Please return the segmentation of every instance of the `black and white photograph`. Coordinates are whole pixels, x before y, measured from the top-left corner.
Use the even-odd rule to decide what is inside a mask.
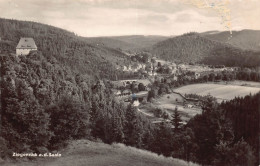
[[[0,0],[0,166],[7,166],[260,166],[260,121],[260,0]]]

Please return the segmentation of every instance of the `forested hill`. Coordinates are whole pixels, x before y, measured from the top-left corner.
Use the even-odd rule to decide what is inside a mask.
[[[241,49],[250,50],[260,51],[260,31],[256,30],[242,30],[240,31],[232,31],[232,33],[231,35],[229,31],[219,32],[217,31],[213,32],[209,32],[201,33],[201,35],[212,40],[218,41],[221,42],[228,43],[234,46],[241,48]]]
[[[213,65],[239,66],[244,67],[252,67],[259,66],[260,62],[260,53],[253,51],[245,50],[235,47],[230,44],[212,40],[208,38],[204,37],[197,33],[189,33],[181,36],[175,37],[158,43],[153,46],[151,50],[152,53],[161,58],[168,60],[183,62],[198,62]]]
[[[69,67],[73,72],[83,74],[87,74],[94,77],[94,76],[102,78],[109,78],[113,79],[115,77],[116,71],[114,66],[115,64],[126,63],[128,62],[125,55],[121,52],[117,50],[110,48],[88,44],[84,39],[75,35],[75,34],[62,29],[51,26],[33,22],[21,21],[5,19],[0,19],[0,36],[2,40],[0,42],[0,51],[5,52],[15,52],[15,48],[18,42],[21,37],[32,37],[35,41],[39,51],[47,58],[56,58],[61,64]]]

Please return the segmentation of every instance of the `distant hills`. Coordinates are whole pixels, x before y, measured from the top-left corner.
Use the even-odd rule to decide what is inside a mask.
[[[220,45],[221,45],[221,43],[202,37],[199,34],[195,33],[190,33],[175,37],[163,41],[156,44],[151,48],[151,52],[158,57],[168,60],[183,62],[197,62],[201,60],[208,55],[209,55],[211,50]]]
[[[104,47],[115,49],[124,52],[133,52],[148,51],[159,58],[160,58],[177,62],[194,62],[207,64],[212,65],[240,66],[245,67],[252,67],[259,66],[260,48],[260,31],[250,30],[244,30],[240,31],[232,31],[232,38],[229,31],[222,32],[216,31],[212,31],[201,33],[189,33],[179,36],[172,37],[158,36],[144,36],[140,35],[124,36],[101,37],[85,38],[88,43],[95,45],[100,45]]]
[[[102,37],[93,37],[85,38],[88,43],[97,45],[101,45],[115,49],[118,49],[126,51],[140,51],[146,49],[159,42],[165,40],[169,38],[170,37],[160,36],[153,36],[135,35],[132,35],[128,36],[120,36]]]
[[[211,32],[202,34],[196,33],[189,33],[162,41],[156,44],[150,49],[153,54],[160,58],[167,60],[178,62],[194,62],[207,64],[214,65],[239,66],[244,67],[254,67],[259,66],[260,62],[260,53],[254,46],[254,49],[246,49],[246,44],[242,45],[234,44],[241,39],[241,43],[248,43],[244,40],[242,40],[242,37],[233,38],[233,42],[227,42],[227,40],[224,40],[227,32],[219,33],[215,33]],[[251,40],[248,36],[247,40]]]
[[[254,30],[244,30],[240,31],[232,31],[232,37],[230,37],[231,35],[229,31],[221,32],[216,31],[214,32],[209,32],[201,33],[201,35],[212,40],[219,41],[219,42],[228,43],[236,47],[247,50],[251,50],[260,51],[260,31]]]

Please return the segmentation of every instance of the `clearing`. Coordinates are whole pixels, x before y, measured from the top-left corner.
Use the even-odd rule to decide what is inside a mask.
[[[173,93],[169,94],[167,94],[155,100],[154,104],[158,106],[158,107],[163,109],[167,111],[169,114],[173,114],[176,106],[178,107],[178,110],[181,116],[181,118],[182,120],[187,122],[189,119],[193,117],[197,114],[201,113],[201,109],[197,107],[191,108],[186,108],[183,105],[184,100],[180,95]]]
[[[183,97],[178,94],[174,93],[170,93],[172,94],[166,94],[153,100],[153,102],[152,103],[148,103],[139,107],[139,111],[145,114],[148,118],[153,120],[156,121],[161,120],[161,118],[158,118],[154,117],[153,110],[156,108],[160,108],[165,111],[170,115],[173,114],[176,106],[178,107],[178,110],[181,116],[181,119],[185,122],[189,121],[188,120],[196,115],[201,113],[201,108],[193,105],[193,107],[191,108],[185,107],[183,103],[184,101]]]
[[[258,93],[260,90],[260,88],[258,87],[252,87],[236,85],[222,84],[205,83],[201,84],[196,84],[184,86],[176,89],[173,91],[183,94],[196,94],[204,96],[209,94],[217,98],[219,101],[224,100],[230,100],[235,98],[236,97],[242,97],[250,94],[251,93],[252,95]]]

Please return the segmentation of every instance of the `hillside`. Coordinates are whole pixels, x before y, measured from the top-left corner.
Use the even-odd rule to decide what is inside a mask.
[[[219,42],[228,43],[234,46],[242,49],[249,50],[260,51],[260,31],[254,30],[243,30],[241,31],[232,31],[232,35],[231,39],[230,36],[231,36],[229,31],[221,32],[215,31],[217,32],[207,32],[200,34],[203,36],[212,40],[219,41]]]
[[[157,165],[166,166],[197,166],[197,164],[189,163],[179,159],[167,158],[162,156],[158,156],[157,154],[143,150],[137,149],[132,147],[128,147],[122,144],[118,144],[108,145],[103,143],[93,142],[86,140],[79,140],[71,142],[69,146],[64,150],[60,152],[62,157],[54,159],[48,158],[43,159],[39,159],[35,161],[26,161],[22,162],[12,163],[11,162],[3,164],[3,166],[13,166],[11,165],[20,166],[24,165],[29,166],[34,166],[38,165],[45,166],[56,166],[58,165],[69,166],[73,165],[78,166],[106,166],[110,165],[117,166],[159,166]]]
[[[101,37],[97,37],[85,38],[88,43],[98,45],[102,45],[110,48],[122,50],[127,51],[139,51],[147,48],[150,47],[158,42],[162,41],[167,39],[169,37],[159,36],[150,36],[136,35],[132,35],[130,36],[119,36]]]
[[[9,52],[14,53],[16,45],[21,37],[32,37],[35,41],[39,51],[41,51],[44,56],[48,58],[55,57],[58,61],[72,69],[76,73],[86,74],[90,75],[94,77],[107,78],[113,79],[116,72],[115,68],[115,64],[124,64],[128,62],[127,58],[125,54],[117,50],[111,48],[107,48],[102,46],[92,45],[88,43],[83,39],[75,35],[75,34],[62,29],[51,26],[33,22],[21,21],[5,19],[0,19],[0,35],[2,39],[0,43],[0,52]]]
[[[121,36],[113,37],[111,38],[115,39],[129,43],[134,44],[140,47],[141,48],[146,48],[155,44],[161,41],[168,39],[170,37],[161,36],[149,35],[151,36],[137,35],[134,35],[130,36]]]
[[[152,47],[151,52],[160,58],[177,62],[195,62],[213,65],[239,66],[244,67],[252,67],[259,66],[260,62],[260,53],[253,51],[245,50],[235,47],[230,44],[212,40],[202,36],[202,35],[195,33],[190,33],[180,36],[176,37],[165,40],[156,44]]]
[[[134,50],[138,48],[138,46],[136,44],[118,40],[113,38],[107,37],[94,37],[90,38],[86,38],[86,42],[90,44],[92,44],[98,46],[98,45],[110,48],[121,50]]]
[[[176,61],[189,62],[198,62],[211,53],[209,52],[218,46],[222,45],[221,43],[213,41],[203,37],[196,33],[189,33],[181,36],[174,37],[163,41],[156,44],[152,47],[152,53],[156,54],[157,56],[167,60],[167,59]]]

